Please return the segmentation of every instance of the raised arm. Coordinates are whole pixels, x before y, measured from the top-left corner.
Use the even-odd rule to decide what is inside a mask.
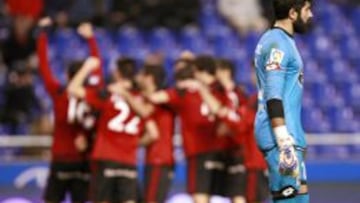
[[[53,95],[57,92],[60,87],[60,83],[58,81],[53,75],[51,71],[51,70],[48,57],[48,39],[47,35],[45,31],[46,27],[49,27],[52,23],[50,17],[45,17],[47,18],[43,18],[39,21],[38,25],[41,30],[37,39],[37,53],[39,61],[39,71],[41,76],[43,80],[47,91],[52,95]]]
[[[77,30],[77,31],[81,36],[87,40],[90,52],[90,56],[92,56],[100,59],[100,52],[98,46],[93,29],[93,26],[90,24],[92,23],[84,23],[80,24]],[[99,68],[95,69],[91,74],[91,75],[93,79],[91,79],[95,86],[103,86],[105,83],[103,72],[101,66],[102,68],[102,64],[100,60]]]
[[[67,88],[67,91],[69,94],[78,98],[84,98],[86,93],[84,85],[84,83],[88,75],[97,68],[99,67],[99,59],[94,57],[89,57],[84,63],[81,69],[80,70],[70,82]]]

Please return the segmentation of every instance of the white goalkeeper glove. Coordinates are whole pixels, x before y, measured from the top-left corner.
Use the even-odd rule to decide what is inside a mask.
[[[282,126],[279,126],[274,128],[274,132],[275,134],[276,140],[279,150],[279,170],[281,174],[296,177],[299,175],[299,164],[298,160],[294,146],[294,140],[292,136],[289,133],[285,125]]]

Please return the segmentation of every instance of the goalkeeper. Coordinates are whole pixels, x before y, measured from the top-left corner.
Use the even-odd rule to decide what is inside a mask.
[[[303,89],[303,63],[295,44],[293,34],[297,33],[301,34],[306,32],[311,26],[312,15],[311,8],[311,0],[274,0],[273,5],[275,17],[275,22],[272,28],[263,34],[256,48],[254,60],[257,78],[258,88],[258,109],[255,121],[255,134],[258,145],[264,154],[269,168],[269,176],[270,188],[272,192],[272,197],[275,203],[308,203],[309,199],[304,161],[304,156],[306,148],[305,134],[302,127],[300,115],[301,111],[301,101]]]

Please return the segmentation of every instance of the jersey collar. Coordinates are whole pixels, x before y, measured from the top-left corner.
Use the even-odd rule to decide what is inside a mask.
[[[291,38],[294,38],[294,36],[284,29],[280,27],[277,27],[273,26],[272,29],[278,29],[282,31]]]

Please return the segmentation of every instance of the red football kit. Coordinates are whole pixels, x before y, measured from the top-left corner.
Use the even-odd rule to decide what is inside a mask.
[[[179,115],[181,123],[181,134],[182,132],[184,150],[187,157],[200,154],[202,153],[218,151],[224,149],[224,140],[216,135],[216,130],[218,125],[218,121],[215,116],[211,115],[208,107],[202,99],[200,94],[196,91],[186,90],[168,89],[167,92],[170,99],[168,103]],[[212,93],[221,101],[226,100],[226,97],[221,88],[217,83],[213,83],[210,87]]]
[[[46,32],[41,32],[37,41],[37,52],[39,60],[39,70],[44,82],[45,87],[53,102],[54,114],[55,120],[53,134],[52,157],[52,161],[70,162],[86,160],[87,156],[83,153],[78,151],[75,146],[74,141],[77,135],[84,133],[83,125],[78,124],[85,124],[89,126],[94,124],[95,118],[87,116],[90,111],[91,111],[86,104],[75,98],[71,97],[67,94],[66,87],[61,85],[57,79],[53,77],[49,63],[47,54],[48,50],[48,41]],[[98,52],[96,42],[94,38],[90,38],[88,41],[90,48],[91,55],[98,56]],[[101,69],[96,70],[92,74],[100,78],[98,85],[102,84],[102,78]]]
[[[244,153],[245,167],[253,169],[267,169],[266,163],[261,152],[258,148],[256,142],[254,134],[254,121],[256,112],[256,108],[255,103],[258,101],[252,97],[248,99],[247,104],[239,106],[236,110],[230,111],[228,115],[221,119],[234,131],[235,136],[234,139],[235,144],[244,146]]]
[[[113,95],[104,90],[87,89],[85,99],[87,103],[100,112],[94,146],[92,154],[92,159],[118,162],[123,164],[136,165],[136,157],[139,139],[140,135],[142,135],[144,126],[144,122],[121,96]],[[137,98],[142,99],[137,93],[133,93]]]
[[[174,125],[175,114],[168,107],[161,105],[157,105],[154,112],[150,118],[155,121],[158,127],[159,133],[159,139],[147,146],[146,151],[146,163],[156,165],[174,165],[173,149],[173,145]]]
[[[240,111],[244,111],[246,109],[240,109],[244,106],[246,106],[247,99],[245,94],[241,88],[237,87],[230,91],[227,91],[227,96],[231,103],[229,107],[233,109],[237,109],[238,113],[240,113]],[[237,133],[233,134],[228,138],[229,142],[228,148],[236,148],[243,145],[245,141],[245,136],[248,136],[245,134],[245,128],[244,123],[248,122],[249,121],[245,121],[238,124],[241,126],[236,126],[237,130],[238,129]],[[244,119],[249,120],[246,118],[241,118],[243,121]]]

